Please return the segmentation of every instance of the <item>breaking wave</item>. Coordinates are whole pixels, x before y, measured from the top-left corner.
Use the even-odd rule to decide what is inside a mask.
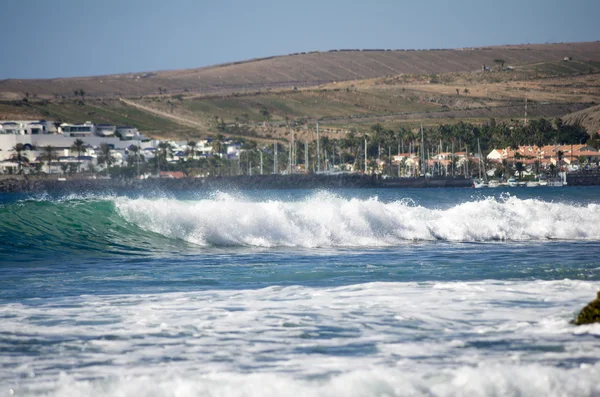
[[[439,240],[461,242],[559,240],[600,240],[600,208],[599,204],[576,205],[510,197],[500,199],[490,198],[463,203],[447,209],[433,209],[419,206],[408,200],[385,203],[376,198],[364,199],[348,199],[324,192],[296,202],[270,200],[259,202],[249,201],[227,194],[221,194],[214,198],[195,201],[183,201],[172,199],[136,199],[120,198],[115,200],[116,209],[123,218],[144,230],[203,246],[314,247],[370,247],[398,245],[407,241],[428,241]]]
[[[129,253],[179,249],[188,244],[203,247],[375,247],[396,246],[416,241],[487,242],[492,241],[600,240],[600,205],[593,203],[578,205],[512,197],[478,199],[441,209],[420,206],[409,200],[385,202],[375,197],[366,199],[344,198],[328,192],[320,192],[299,201],[277,199],[257,201],[223,193],[205,199],[183,200],[171,198],[89,197],[74,196],[61,199],[32,199],[0,205],[0,253],[7,255],[14,251],[36,256],[39,252],[76,252]]]

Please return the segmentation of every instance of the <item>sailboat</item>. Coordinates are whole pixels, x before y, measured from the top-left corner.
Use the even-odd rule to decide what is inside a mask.
[[[482,179],[482,158],[479,139],[478,138],[478,143],[479,173],[479,179],[474,180],[473,185],[474,188],[487,188],[488,186],[487,179],[487,175],[484,169],[484,174],[483,172],[484,177]]]

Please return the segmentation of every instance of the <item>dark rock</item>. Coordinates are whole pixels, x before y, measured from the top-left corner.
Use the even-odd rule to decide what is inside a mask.
[[[600,290],[597,294],[597,298],[591,302],[581,310],[574,323],[577,325],[581,325],[595,323],[600,323]]]

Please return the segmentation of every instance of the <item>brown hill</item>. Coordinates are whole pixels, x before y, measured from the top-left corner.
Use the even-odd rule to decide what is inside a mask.
[[[600,132],[600,105],[598,105],[576,112],[568,114],[563,117],[563,121],[567,124],[574,125],[579,125],[585,128],[590,135],[593,135]]]
[[[240,92],[271,88],[312,86],[336,81],[357,80],[403,74],[432,74],[480,70],[483,64],[496,68],[495,59],[503,59],[507,66],[527,65],[545,62],[556,62],[570,56],[574,61],[600,61],[600,42],[506,46],[444,50],[335,50],[327,52],[301,53],[232,63],[195,69],[87,77],[30,80],[18,80],[12,79],[0,81],[0,99],[20,99],[27,94],[37,98],[74,97],[74,91],[82,89],[86,96],[101,97],[136,97],[161,93],[223,93]]]

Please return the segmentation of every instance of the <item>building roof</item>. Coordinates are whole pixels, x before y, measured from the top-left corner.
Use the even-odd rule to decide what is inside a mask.
[[[161,177],[172,178],[176,179],[185,178],[185,174],[183,172],[179,171],[161,171],[160,174]]]

